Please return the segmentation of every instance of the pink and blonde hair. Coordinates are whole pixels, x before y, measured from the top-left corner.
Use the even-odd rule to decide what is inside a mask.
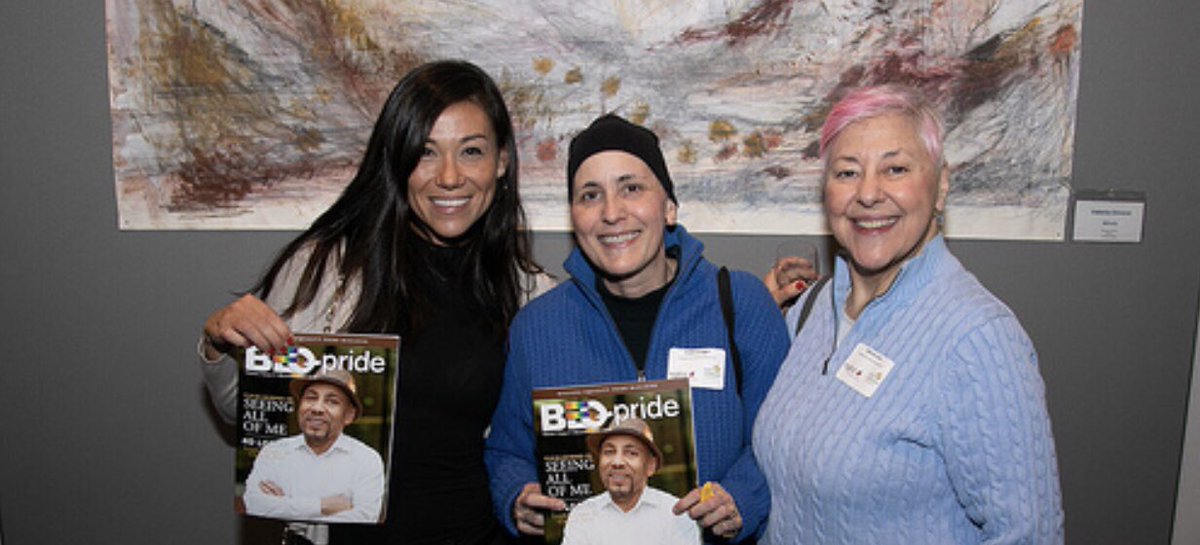
[[[897,84],[886,84],[855,89],[847,94],[834,105],[821,129],[819,155],[823,161],[827,161],[827,151],[833,140],[848,126],[858,121],[888,114],[899,114],[907,116],[916,123],[919,136],[935,165],[939,168],[944,164],[943,147],[944,126],[940,116],[921,92],[911,87]]]

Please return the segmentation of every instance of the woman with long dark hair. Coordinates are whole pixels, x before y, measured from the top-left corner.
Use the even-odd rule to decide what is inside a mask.
[[[495,82],[475,65],[458,60],[424,64],[407,74],[392,91],[375,125],[358,172],[337,201],[303,233],[285,247],[253,290],[213,314],[205,322],[201,348],[207,386],[224,419],[236,419],[237,365],[229,353],[251,345],[268,352],[287,348],[293,330],[400,334],[402,341],[398,404],[385,528],[337,526],[328,534],[332,542],[493,543],[505,540],[492,513],[482,453],[484,434],[497,401],[504,364],[504,345],[509,323],[521,305],[549,287],[552,282],[532,260],[518,193],[518,158],[509,114]],[[327,538],[323,526],[291,526],[291,539],[321,542]]]

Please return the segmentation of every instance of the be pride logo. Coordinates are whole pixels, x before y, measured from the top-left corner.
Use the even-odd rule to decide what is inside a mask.
[[[246,349],[246,371],[251,372],[286,375],[297,374],[306,375],[320,362],[308,348],[300,346],[288,347],[285,353],[274,356],[269,355],[252,346]]]
[[[386,363],[383,357],[365,350],[361,353],[337,354],[326,354],[319,358],[309,349],[303,346],[288,347],[285,353],[273,357],[260,351],[257,347],[250,347],[246,349],[245,367],[247,372],[280,375],[306,375],[311,373],[315,367],[323,365],[327,371],[340,369],[356,373],[370,373],[379,374],[385,371]]]

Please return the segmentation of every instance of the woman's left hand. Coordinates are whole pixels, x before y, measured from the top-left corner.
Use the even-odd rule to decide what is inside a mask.
[[[785,310],[813,283],[819,278],[815,264],[805,258],[794,256],[780,257],[764,276],[762,280],[778,306]]]
[[[677,502],[672,511],[677,515],[686,512],[693,519],[699,522],[702,527],[708,529],[716,536],[727,539],[735,537],[740,531],[743,525],[743,520],[732,497],[719,483],[710,482],[705,485],[711,492],[712,496],[702,499],[707,493],[702,494],[703,487],[697,488],[691,491]]]

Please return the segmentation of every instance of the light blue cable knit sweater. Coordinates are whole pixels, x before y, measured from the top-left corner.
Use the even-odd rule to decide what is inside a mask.
[[[926,245],[922,253],[905,265],[890,290],[867,306],[843,341],[834,349],[835,320],[848,295],[850,281],[846,261],[837,259],[834,281],[819,292],[806,325],[796,339],[761,410],[754,431],[754,451],[771,487],[772,505],[765,542],[778,545],[811,544],[886,544],[1063,543],[1063,516],[1056,457],[1034,348],[1012,312],[977,282],[949,252],[940,235]],[[834,376],[859,342],[877,350],[896,364],[871,398],[864,397]],[[789,314],[789,331],[794,330],[798,310]],[[828,373],[821,371],[828,356]]]

